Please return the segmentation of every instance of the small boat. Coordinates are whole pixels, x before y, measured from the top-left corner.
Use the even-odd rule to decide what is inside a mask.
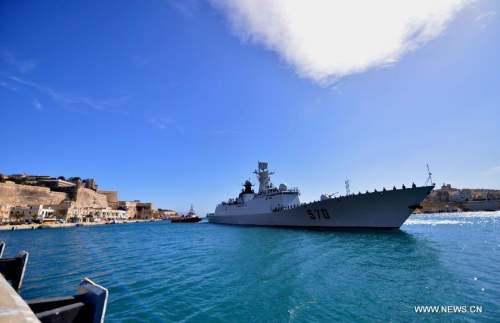
[[[193,208],[193,205],[191,204],[190,210],[187,215],[183,215],[179,217],[177,217],[171,220],[172,223],[179,223],[184,222],[188,223],[199,222],[203,219],[201,217],[197,216]]]

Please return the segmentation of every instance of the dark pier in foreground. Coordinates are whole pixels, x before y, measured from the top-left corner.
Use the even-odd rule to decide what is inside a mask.
[[[29,252],[23,251],[15,258],[2,258],[3,253],[5,246],[5,242],[0,242],[0,317],[6,322],[103,322],[107,304],[108,290],[96,284],[86,277],[77,287],[76,295],[63,297],[35,299],[26,301],[17,293],[21,287],[27,263],[29,256]]]

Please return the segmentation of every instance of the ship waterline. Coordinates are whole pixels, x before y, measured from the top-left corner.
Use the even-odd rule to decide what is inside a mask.
[[[249,180],[244,184],[245,188],[238,198],[219,204],[216,208],[215,213],[207,215],[209,222],[223,224],[274,226],[309,227],[340,228],[382,228],[393,229],[400,228],[417,207],[432,190],[435,186],[428,186],[407,188],[338,197],[322,196],[320,201],[308,203],[301,203],[299,197],[300,193],[298,189],[289,190],[285,184],[281,184],[279,188],[274,187],[270,181],[266,163],[259,163],[259,169],[256,173],[259,179],[260,185],[258,194],[253,192]]]

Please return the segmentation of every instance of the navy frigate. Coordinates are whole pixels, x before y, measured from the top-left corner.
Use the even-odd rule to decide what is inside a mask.
[[[253,184],[248,180],[243,184],[244,188],[239,195],[217,205],[214,213],[207,214],[207,218],[210,223],[244,225],[329,228],[373,228],[398,229],[420,205],[423,200],[435,188],[431,179],[430,184],[418,187],[414,184],[409,188],[403,187],[399,189],[386,190],[354,194],[347,191],[345,196],[339,196],[323,194],[318,201],[304,203],[300,202],[300,192],[298,188],[289,188],[285,183],[275,187],[271,181],[270,175],[275,173],[268,170],[268,164],[264,162],[258,162],[258,169],[254,171],[259,182],[259,189],[256,193],[252,188]]]

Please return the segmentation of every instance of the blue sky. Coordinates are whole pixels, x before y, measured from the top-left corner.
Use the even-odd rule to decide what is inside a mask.
[[[319,0],[293,5],[275,1],[77,1],[4,1],[0,5],[0,114],[1,174],[24,173],[95,178],[101,189],[117,189],[121,200],[153,201],[157,207],[187,211],[191,202],[200,214],[213,211],[217,203],[237,194],[244,180],[251,178],[258,161],[267,161],[274,172],[273,182],[301,188],[303,201],[318,199],[321,193],[344,192],[344,179],[350,177],[352,191],[424,183],[427,177],[426,164],[430,165],[435,183],[449,183],[458,188],[500,188],[500,3],[496,1],[461,2],[426,8],[418,1],[409,9],[387,2],[384,8],[329,7]]]

